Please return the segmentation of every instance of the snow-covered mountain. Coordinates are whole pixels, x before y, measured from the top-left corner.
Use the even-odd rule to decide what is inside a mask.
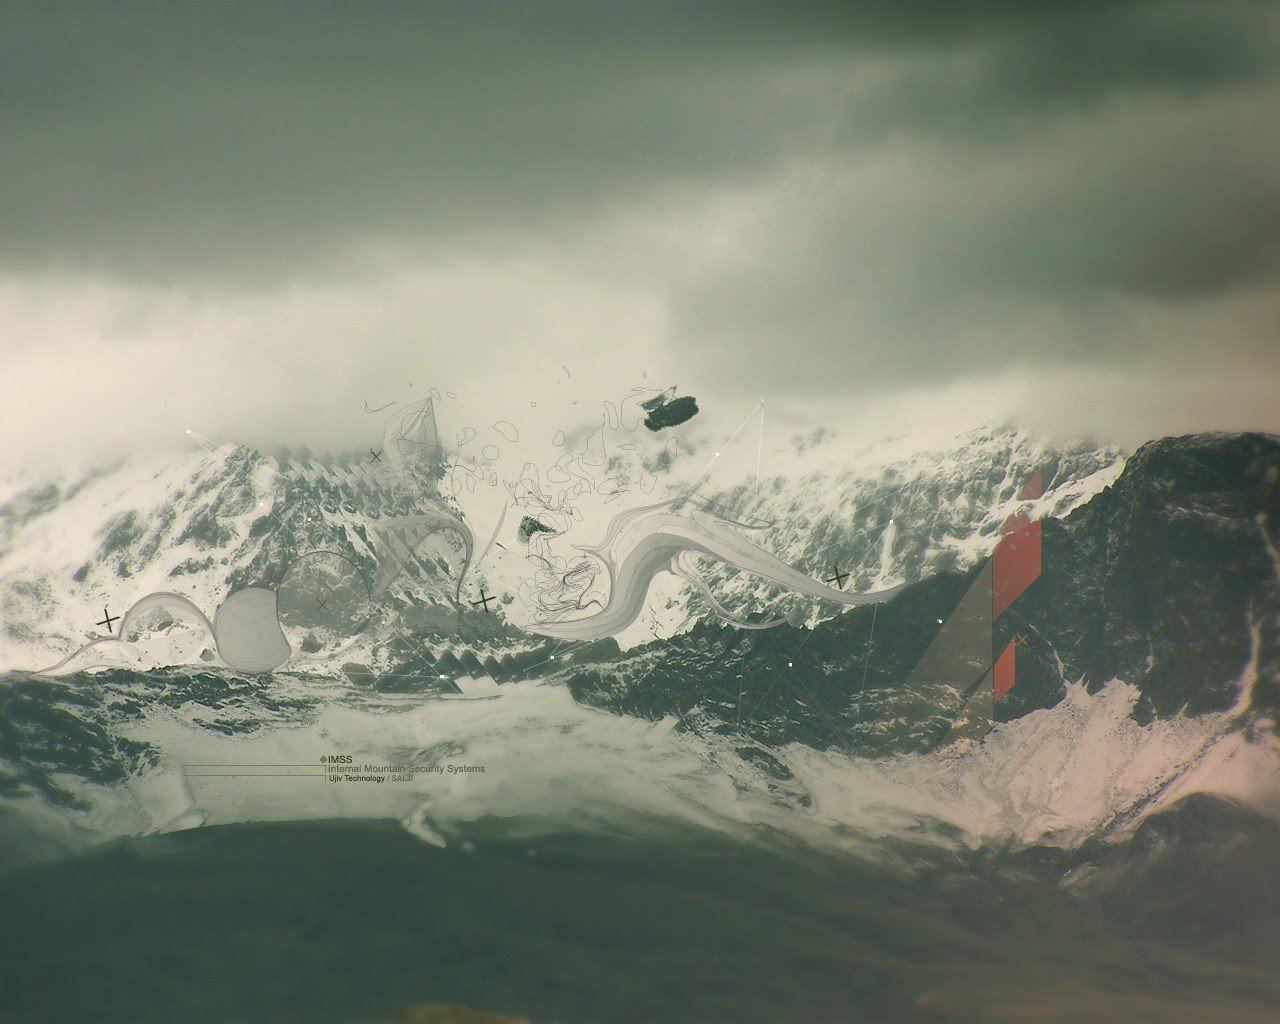
[[[0,669],[46,666],[105,630],[97,624],[106,609],[117,616],[147,593],[173,590],[210,613],[228,593],[246,586],[276,586],[292,561],[308,550],[338,550],[373,575],[378,560],[377,525],[431,500],[470,520],[481,545],[495,523],[489,488],[441,497],[439,483],[410,463],[392,472],[371,463],[365,452],[329,455],[284,449],[262,452],[241,447],[197,452],[181,458],[143,457],[68,479],[10,484],[0,511]],[[700,453],[684,442],[684,455],[656,469],[657,481],[643,503],[690,494],[773,525],[758,535],[759,543],[816,578],[847,572],[851,589],[872,589],[941,571],[967,569],[990,552],[1024,482],[1039,469],[1049,485],[1034,510],[1041,516],[1064,515],[1115,479],[1124,462],[1117,450],[1081,445],[1059,450],[1015,430],[974,432],[930,450],[913,451],[898,441],[851,453],[829,434],[795,439],[767,460],[788,470],[722,482],[699,479]],[[457,545],[438,535],[422,544],[389,598],[391,627],[372,631],[363,650],[367,658],[405,623],[443,643],[459,628],[434,629],[426,608],[456,608],[451,588],[462,565]],[[508,515],[486,558],[471,570],[471,583],[502,597],[499,616],[522,626],[529,617],[516,596],[534,569],[516,537],[520,516]],[[689,629],[708,609],[704,601],[671,576],[655,583],[646,615],[621,641],[625,645]],[[749,614],[768,608],[807,617],[829,612],[723,566],[713,566],[708,575],[727,608]],[[593,508],[550,544],[570,556],[574,545],[596,542],[623,502]],[[529,646],[511,631],[480,630],[491,646]],[[613,453],[610,468],[623,476],[628,453]]]
[[[895,442],[853,454],[823,435],[799,439],[769,459],[775,471],[712,480],[697,445],[664,462],[638,453],[654,480],[636,504],[686,496],[769,524],[761,543],[817,578],[839,568],[860,588],[905,580],[909,587],[889,605],[838,612],[795,602],[792,624],[752,633],[725,626],[698,595],[655,587],[640,635],[569,648],[546,643],[518,629],[527,553],[516,537],[519,517],[493,512],[496,486],[442,494],[440,473],[384,475],[364,457],[236,450],[122,465],[73,479],[11,489],[4,505],[0,579],[8,667],[46,664],[90,637],[104,605],[116,614],[150,590],[177,590],[210,609],[236,588],[274,582],[301,551],[336,548],[361,567],[376,567],[377,524],[428,499],[470,521],[478,543],[471,587],[503,598],[492,615],[453,594],[462,554],[449,538],[435,537],[387,595],[388,612],[341,658],[249,678],[203,658],[143,671],[128,664],[54,679],[9,671],[0,690],[2,785],[31,828],[98,837],[215,822],[318,816],[395,816],[423,839],[445,842],[481,817],[518,815],[519,807],[608,832],[662,817],[749,834],[766,833],[873,852],[890,835],[943,845],[1076,844],[1132,830],[1188,793],[1220,793],[1280,814],[1275,723],[1280,702],[1280,577],[1277,572],[1280,447],[1272,437],[1215,435],[1154,441],[1126,459],[1110,449],[1048,447],[1016,431],[982,431],[923,452]],[[1039,469],[1046,486],[1033,511],[1045,520],[1044,576],[1001,621],[1001,630],[1026,633],[1017,687],[1001,705],[998,725],[977,747],[945,744],[950,695],[904,691],[903,681],[992,548],[1024,482]],[[287,793],[260,783],[202,787],[182,771],[189,762],[295,761],[334,749],[389,762],[471,758],[494,766],[484,785],[462,777],[441,785]],[[746,613],[795,599],[724,569],[707,574],[726,604]],[[551,540],[567,547],[597,540],[617,506],[605,504]]]

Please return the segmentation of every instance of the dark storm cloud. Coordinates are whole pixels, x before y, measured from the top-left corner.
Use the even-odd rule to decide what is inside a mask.
[[[930,381],[992,372],[1026,363],[1091,361],[1180,354],[1173,339],[1134,326],[1135,307],[1172,315],[1188,305],[1230,302],[1242,293],[1274,308],[1275,282],[1280,271],[1280,191],[1273,168],[1280,165],[1280,144],[1262,126],[1280,103],[1280,88],[1252,97],[1207,101],[1196,111],[1141,104],[1083,124],[1069,124],[1012,150],[908,145],[893,149],[890,160],[840,163],[813,181],[800,177],[761,220],[751,258],[727,262],[686,283],[673,304],[679,336],[700,339],[726,373],[794,384],[837,375],[851,386]],[[1276,324],[1259,331],[1255,316],[1222,312],[1209,335],[1191,342],[1224,358],[1260,358],[1275,374]]]
[[[649,342],[727,387],[837,392],[956,380],[1019,364],[1108,366],[1202,350],[1200,358],[1247,375],[1274,374],[1280,147],[1280,24],[1274,4],[1214,3],[432,5],[379,3],[8,4],[0,12],[0,270],[16,281],[102,281],[127,293],[100,333],[113,338],[136,313],[139,337],[172,313],[146,289],[175,286],[229,311],[220,323],[246,323],[239,344],[256,351],[283,322],[257,316],[253,295],[299,295],[302,309],[315,307],[314,289],[348,284],[391,325],[362,342],[393,360],[407,352],[422,310],[380,288],[402,267],[426,274],[471,266],[503,296],[504,259],[522,257],[570,296],[602,289],[657,311]],[[524,310],[513,307],[499,338],[518,338]],[[430,291],[432,309],[449,322],[447,303]],[[45,293],[17,288],[29,307]]]
[[[6,4],[0,43],[0,115],[3,119],[3,258],[10,267],[83,267],[145,277],[206,276],[273,280],[323,266],[349,242],[385,234],[416,236],[433,244],[459,232],[552,230],[588,218],[613,203],[643,200],[674,184],[711,186],[748,180],[799,159],[862,151],[893,139],[941,134],[961,142],[1016,146],[1030,125],[1126,89],[1169,90],[1183,94],[1250,83],[1269,72],[1269,9],[1247,6],[735,4],[605,6],[310,4]],[[878,59],[891,65],[883,80],[861,83],[856,72]]]

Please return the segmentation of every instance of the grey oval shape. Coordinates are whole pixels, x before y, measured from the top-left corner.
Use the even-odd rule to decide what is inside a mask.
[[[214,632],[218,655],[230,666],[244,672],[258,673],[271,671],[287,661],[292,651],[278,621],[276,591],[256,587],[234,592],[222,604],[215,615]]]

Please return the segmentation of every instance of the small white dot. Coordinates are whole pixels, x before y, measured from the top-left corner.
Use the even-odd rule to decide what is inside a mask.
[[[550,660],[555,660],[556,656],[555,655],[551,655],[550,658]]]
[[[788,667],[793,667],[793,662],[789,661],[788,663]]]
[[[720,452],[716,452],[714,456],[719,457],[721,453]]]
[[[446,675],[442,674],[438,677],[443,680],[447,678]]]
[[[937,624],[942,624],[943,622],[944,621],[940,618],[936,620]]]

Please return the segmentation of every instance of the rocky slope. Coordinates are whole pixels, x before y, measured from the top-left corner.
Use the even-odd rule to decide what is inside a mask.
[[[458,554],[445,547],[417,561],[392,594],[389,618],[371,630],[366,645],[331,669],[243,677],[212,663],[146,672],[121,667],[52,679],[9,672],[0,691],[0,782],[9,797],[37,796],[42,803],[89,817],[134,822],[121,828],[211,813],[207,795],[178,795],[174,764],[199,747],[205,759],[234,758],[238,743],[279,759],[281,743],[334,743],[337,736],[392,756],[483,749],[527,773],[531,758],[546,758],[561,780],[578,753],[556,741],[572,735],[584,756],[583,770],[611,771],[633,803],[638,791],[626,779],[650,778],[668,804],[696,807],[721,801],[717,778],[793,807],[891,832],[907,819],[943,822],[938,837],[963,835],[972,845],[1016,835],[1023,842],[1051,835],[1072,843],[1142,818],[1199,788],[1243,794],[1276,779],[1278,442],[1252,434],[1170,438],[1148,444],[1123,464],[1111,454],[1078,450],[1048,462],[1043,448],[1018,435],[979,435],[947,455],[919,453],[905,465],[864,460],[842,490],[814,470],[750,508],[775,520],[766,543],[819,576],[840,525],[893,508],[894,533],[877,545],[843,538],[839,566],[863,581],[911,580],[902,596],[881,607],[830,613],[812,626],[745,632],[721,624],[698,599],[689,597],[664,636],[623,648],[611,641],[576,646],[539,643],[497,615],[458,605],[450,592]],[[145,589],[184,585],[211,602],[230,587],[268,576],[305,543],[345,544],[354,559],[372,560],[369,529],[385,509],[404,508],[403,484],[365,481],[365,471],[238,452],[169,469],[122,469],[51,489],[28,490],[5,505],[3,589],[10,655],[73,642],[84,629],[73,620],[108,602],[116,612]],[[997,646],[1019,632],[1018,685],[998,707],[1000,723],[976,750],[957,756],[949,732],[964,696],[950,689],[912,690],[903,683],[995,543],[1002,518],[1019,506],[1017,490],[1036,467],[1050,485],[1035,507],[1044,517],[1044,574],[997,624]],[[770,595],[737,578],[717,585],[746,611]],[[215,804],[223,821],[272,816],[274,804]],[[478,583],[499,592],[518,557],[480,565]],[[671,764],[698,750],[696,771],[681,770],[688,793],[672,792]],[[123,786],[140,806],[103,811],[103,793]],[[732,490],[702,495],[725,506],[747,506]],[[448,705],[458,692],[495,701]],[[585,802],[609,797],[610,787],[580,793]],[[409,803],[384,810],[417,822]],[[797,623],[819,617],[810,605],[797,609]]]
[[[1228,711],[1242,701],[1249,722],[1275,721],[1280,680],[1277,646],[1280,600],[1276,555],[1280,514],[1280,444],[1270,436],[1194,436],[1153,442],[1136,453],[1114,484],[1068,515],[1045,522],[1043,575],[997,624],[997,650],[1019,633],[1028,641],[1018,649],[1018,685],[997,707],[1004,721],[1059,703],[1073,683],[1093,692],[1114,679],[1137,687],[1136,718]],[[951,689],[915,693],[902,685],[975,574],[953,570],[934,571],[883,607],[857,608],[808,630],[789,626],[753,634],[704,621],[683,635],[633,649],[604,663],[561,669],[577,697],[601,706],[651,717],[675,714],[706,728],[732,731],[767,745],[790,741],[838,746],[869,754],[931,749],[947,739],[949,724],[961,708],[962,695]]]
[[[241,448],[194,454],[179,460],[152,458],[55,482],[12,486],[0,509],[0,668],[38,667],[105,633],[97,623],[105,607],[117,616],[148,592],[175,591],[210,613],[228,593],[246,586],[277,586],[289,565],[308,550],[337,551],[371,578],[376,574],[379,523],[431,504],[471,520],[481,548],[490,527],[467,492],[451,497],[438,472],[405,464],[393,470],[374,464],[362,452],[335,456],[283,449],[265,453]],[[848,572],[846,587],[864,589],[970,567],[991,551],[1022,484],[1035,470],[1042,470],[1048,486],[1038,512],[1063,515],[1107,484],[1124,464],[1119,452],[1082,445],[1057,450],[1016,431],[970,433],[934,450],[913,451],[898,442],[850,453],[824,434],[796,439],[769,459],[789,471],[714,488],[696,475],[702,464],[696,452],[654,468],[659,484],[645,502],[696,493],[719,507],[772,523],[757,539],[768,548],[816,577]],[[517,539],[519,516],[511,516],[487,557],[469,573],[468,590],[488,589],[502,601],[490,617],[451,594],[462,563],[460,548],[448,535],[434,535],[420,547],[388,596],[355,661],[384,673],[411,647],[438,658],[448,651],[485,657],[542,648],[541,643],[502,624],[522,624],[528,616],[516,596],[532,570]],[[799,620],[832,613],[740,573],[712,565],[707,578],[734,614],[790,612]],[[704,600],[674,578],[655,584],[645,620],[622,644],[679,633],[708,616]],[[562,551],[598,540],[619,503],[578,524],[556,543]]]

